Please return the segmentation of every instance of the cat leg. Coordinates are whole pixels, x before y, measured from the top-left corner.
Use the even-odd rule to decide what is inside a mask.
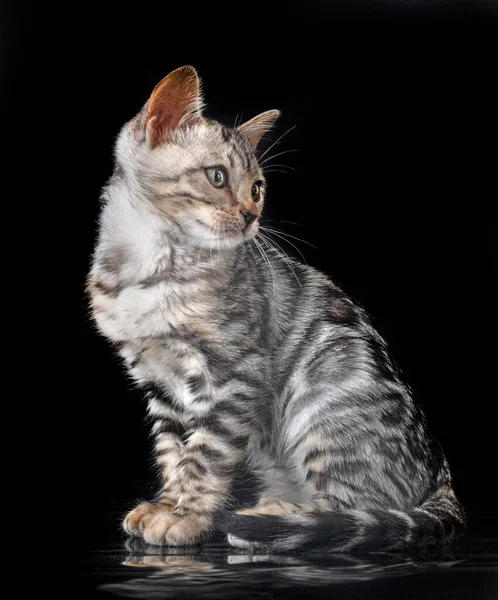
[[[277,465],[276,462],[267,456],[262,457],[256,470],[256,474],[260,480],[263,488],[259,496],[257,503],[252,507],[240,509],[235,512],[238,514],[255,515],[256,514],[290,514],[296,511],[301,499],[299,495],[297,489],[289,479],[284,470]]]
[[[307,514],[332,510],[339,505],[329,494],[328,477],[328,464],[326,452],[322,451],[323,447],[327,442],[327,435],[315,429],[303,438],[301,444],[295,449],[291,462],[294,466],[292,473],[288,473],[274,461],[266,457],[260,461],[259,476],[264,483],[264,490],[255,506],[238,510],[237,514],[250,516],[271,515]]]
[[[237,409],[237,400],[228,403],[205,400],[189,410],[187,428],[179,438],[179,431],[162,432],[160,440],[156,445],[162,465],[165,484],[156,506],[146,503],[139,506],[125,519],[125,529],[141,536],[146,543],[154,545],[186,545],[199,543],[211,529],[215,511],[225,504],[230,490],[234,470],[243,459],[250,429],[241,414],[238,419],[233,419],[233,411]]]
[[[222,447],[222,441],[206,431],[196,430],[189,439],[185,446],[182,458],[178,465],[180,487],[176,505],[166,514],[160,514],[152,520],[144,532],[144,540],[151,544],[160,544],[181,545],[198,543],[211,528],[214,512],[225,503],[230,489],[234,467],[241,461],[243,453],[234,448]]]
[[[334,498],[311,486],[307,490],[302,486],[296,485],[305,501],[299,502],[292,502],[285,498],[280,497],[271,488],[264,491],[258,502],[254,507],[237,510],[236,514],[241,516],[256,517],[280,517],[288,519],[282,522],[292,525],[301,524],[305,525],[309,523],[310,516],[335,510],[339,505]],[[267,545],[263,542],[258,541],[249,535],[249,539],[245,539],[245,535],[238,535],[228,532],[227,537],[228,542],[231,547],[249,550],[266,549]],[[260,527],[264,528],[266,523],[263,519]],[[257,521],[253,526],[259,531]]]
[[[226,504],[235,470],[245,457],[249,436],[254,430],[257,417],[254,401],[265,387],[256,379],[248,376],[254,369],[254,361],[250,362],[251,355],[245,360],[238,360],[228,378],[229,365],[224,366],[220,385],[208,369],[206,360],[188,345],[176,344],[174,354],[182,359],[176,366],[175,374],[179,400],[169,404],[157,393],[149,399],[149,414],[155,419],[156,457],[164,483],[156,506],[147,503],[139,506],[125,521],[125,529],[142,537],[146,543],[157,545],[181,545],[199,543],[211,529],[215,512]],[[262,371],[255,369],[256,375]]]
[[[155,503],[143,502],[128,514],[122,525],[127,533],[142,537],[146,543],[154,545],[186,545],[198,543],[211,526],[213,513],[224,501],[230,487],[232,465],[240,460],[241,451],[231,446],[228,441],[220,439],[207,423],[203,428],[197,416],[182,411],[178,406],[173,406],[157,394],[149,399],[148,408],[149,415],[154,418],[153,433],[155,440],[155,459],[160,471],[162,486]]]
[[[123,522],[123,528],[127,534],[143,537],[144,530],[148,527],[152,519],[160,514],[170,513],[175,506],[180,493],[180,488],[178,466],[182,458],[183,446],[182,436],[185,434],[187,421],[186,414],[177,407],[173,407],[171,403],[160,390],[148,391],[148,416],[153,420],[152,433],[155,439],[154,448],[155,461],[160,473],[161,481],[161,489],[155,504],[148,502],[141,503],[126,516]]]

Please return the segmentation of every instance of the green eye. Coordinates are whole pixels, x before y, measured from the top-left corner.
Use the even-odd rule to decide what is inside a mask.
[[[221,188],[225,187],[228,183],[228,175],[225,168],[222,166],[216,166],[214,167],[210,167],[205,169],[206,175],[208,179],[213,186],[217,188]]]
[[[261,183],[262,182],[258,181],[253,184],[253,185],[251,189],[252,198],[254,202],[258,202],[260,200],[261,192]]]

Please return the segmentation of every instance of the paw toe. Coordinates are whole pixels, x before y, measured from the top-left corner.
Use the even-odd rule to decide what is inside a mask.
[[[145,502],[140,504],[134,509],[128,513],[123,522],[122,526],[126,533],[133,535],[140,535],[146,525],[156,512],[156,507],[147,502]]]
[[[193,545],[199,542],[203,534],[209,527],[210,522],[206,519],[194,516],[186,516],[181,518],[168,529],[166,536],[167,543],[173,545]]]
[[[129,535],[142,537],[147,544],[154,545],[163,545],[180,546],[197,544],[211,525],[211,517],[204,515],[193,515],[177,516],[164,506],[155,506],[146,502],[139,505],[127,515],[123,522],[123,528]]]
[[[143,529],[142,534],[145,542],[152,545],[163,545],[168,543],[167,536],[168,530],[175,524],[178,519],[168,511],[164,510],[156,513],[153,518],[149,520]]]

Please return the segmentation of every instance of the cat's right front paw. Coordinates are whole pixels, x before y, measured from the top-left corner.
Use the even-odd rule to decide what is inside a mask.
[[[142,536],[144,530],[153,517],[160,511],[165,511],[165,506],[155,506],[148,502],[143,502],[129,512],[123,521],[122,526],[126,533],[133,536]]]
[[[163,505],[153,505],[148,502],[144,502],[131,511],[123,521],[122,527],[129,535],[141,537],[147,544],[179,546],[198,544],[210,528],[212,523],[212,516],[208,514],[187,514],[183,516],[178,516],[171,511],[170,507]]]

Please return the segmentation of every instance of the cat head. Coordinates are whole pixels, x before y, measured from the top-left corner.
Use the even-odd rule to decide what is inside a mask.
[[[133,192],[133,197],[147,204],[148,208],[160,216],[183,242],[196,247],[215,248],[236,246],[256,235],[265,195],[265,180],[255,155],[255,151],[262,137],[273,125],[280,113],[276,110],[267,111],[236,127],[230,128],[204,117],[202,113],[203,104],[199,78],[194,67],[186,66],[173,71],[156,86],[147,102],[138,115],[123,127],[116,145],[117,162]]]

